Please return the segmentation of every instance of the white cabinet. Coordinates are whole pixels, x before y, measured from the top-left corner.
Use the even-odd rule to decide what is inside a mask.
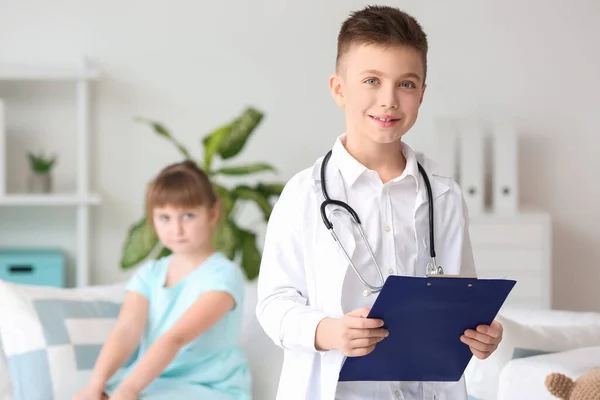
[[[505,307],[522,307],[542,309],[551,309],[551,258],[552,248],[551,219],[547,213],[535,210],[523,211],[513,215],[482,214],[470,217],[470,232],[477,272],[480,278],[497,278],[501,277],[516,280],[516,284],[505,303]]]

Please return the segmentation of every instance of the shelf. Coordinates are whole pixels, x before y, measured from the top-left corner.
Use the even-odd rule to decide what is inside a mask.
[[[78,61],[71,64],[62,63],[53,65],[48,62],[37,64],[24,61],[0,61],[0,82],[12,82],[19,85],[29,82],[36,84],[43,83],[73,84],[75,91],[75,106],[76,136],[75,141],[76,155],[75,159],[76,181],[72,192],[41,194],[17,193],[7,192],[7,175],[6,154],[10,151],[6,138],[6,123],[2,99],[0,97],[0,207],[44,207],[49,214],[58,207],[70,207],[76,212],[76,220],[74,235],[76,239],[74,256],[76,273],[76,287],[89,286],[89,272],[91,261],[90,253],[91,239],[91,207],[102,203],[99,194],[89,192],[90,188],[91,150],[90,144],[92,104],[92,82],[101,78],[101,74],[89,64],[85,56]]]
[[[43,80],[52,81],[60,80],[67,81],[92,80],[97,79],[99,75],[98,71],[87,69],[66,68],[58,67],[46,67],[10,64],[4,64],[0,63],[0,80],[9,81],[45,81]]]
[[[96,194],[91,194],[83,198],[75,194],[8,194],[0,197],[0,206],[68,206],[91,205],[96,205],[100,203],[100,196]]]

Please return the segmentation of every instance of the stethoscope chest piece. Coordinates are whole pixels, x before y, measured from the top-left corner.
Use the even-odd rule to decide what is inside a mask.
[[[442,275],[444,274],[443,269],[442,267],[438,265],[434,262],[429,262],[427,265],[426,271],[426,275],[428,276],[437,275]]]

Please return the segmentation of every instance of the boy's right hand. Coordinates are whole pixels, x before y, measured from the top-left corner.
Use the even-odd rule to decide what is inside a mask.
[[[384,322],[379,319],[367,318],[370,309],[365,307],[354,310],[340,318],[325,318],[318,325],[316,330],[315,341],[316,348],[320,351],[336,349],[340,351],[347,356],[363,356],[373,351],[376,344],[388,336],[388,331],[382,327]]]
[[[103,392],[103,387],[95,385],[90,384],[85,387],[79,391],[73,396],[72,400],[102,400],[107,398]]]

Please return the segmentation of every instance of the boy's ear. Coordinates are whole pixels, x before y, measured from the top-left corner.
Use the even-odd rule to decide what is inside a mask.
[[[422,88],[419,102],[419,106],[421,105],[423,101],[424,95],[427,85],[424,83]]]
[[[329,85],[331,94],[334,100],[339,107],[345,108],[345,96],[344,98],[342,79],[338,74],[332,74],[329,79]]]

